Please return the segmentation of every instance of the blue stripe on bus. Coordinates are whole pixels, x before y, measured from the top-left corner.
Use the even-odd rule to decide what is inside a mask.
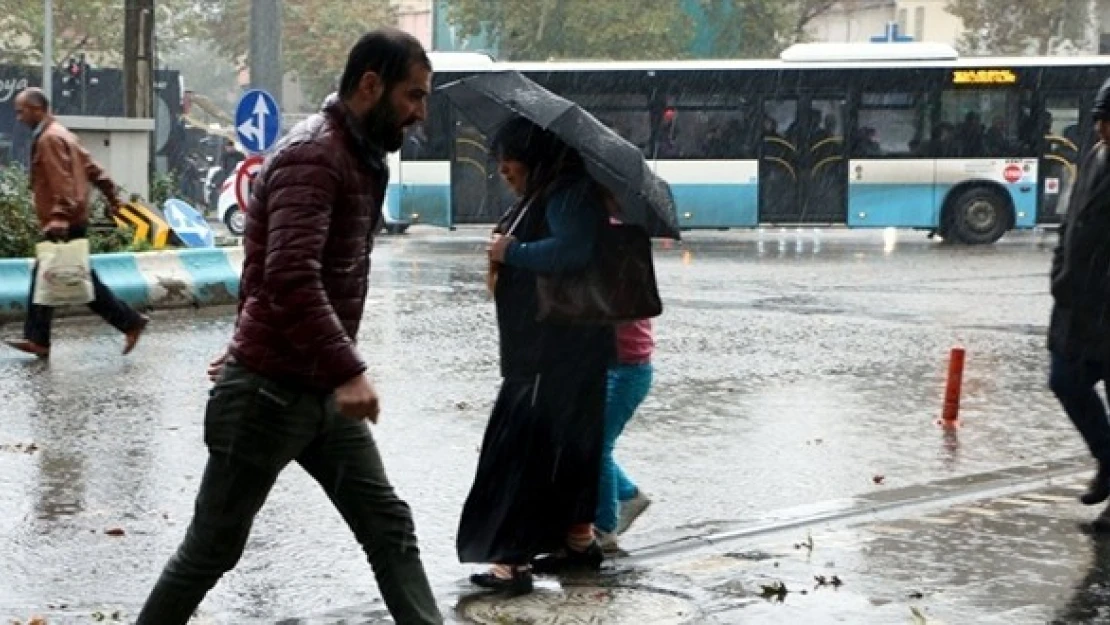
[[[711,227],[755,227],[758,221],[758,184],[680,184],[676,183],[671,185],[677,206],[680,227],[706,228]]]
[[[1037,185],[1028,183],[1006,185],[1014,204],[1015,210],[1015,228],[1031,228],[1036,224],[1037,204]]]
[[[392,221],[401,221],[401,216],[400,212],[406,191],[400,184],[394,183],[388,183],[387,188],[383,211]]]
[[[853,227],[933,228],[937,226],[941,207],[955,185],[911,184],[853,184],[849,186],[849,205],[847,225]],[[758,184],[688,184],[674,183],[671,187],[676,200],[680,226],[684,228],[753,227],[758,226]],[[402,184],[393,195],[398,201],[387,206],[391,219],[409,222],[411,214],[419,215],[415,222],[444,226],[450,225],[451,188],[445,184]],[[1028,184],[1005,185],[1013,200],[1016,211],[1015,227],[1030,228],[1036,224],[1036,187]]]
[[[418,216],[414,223],[421,223],[445,226],[451,225],[453,221],[449,213],[451,205],[451,187],[447,184],[404,184],[402,188],[402,193],[400,207],[400,221],[410,221],[413,214]]]
[[[941,192],[934,184],[854,184],[849,186],[849,199],[848,226],[853,227],[936,227],[939,212],[938,207],[946,192]]]
[[[848,227],[885,227],[932,228],[938,225],[941,208],[956,184],[852,184],[849,193]],[[1013,201],[1015,209],[1015,226],[1019,228],[1034,227],[1036,220],[1036,187],[1028,184],[1004,185]]]

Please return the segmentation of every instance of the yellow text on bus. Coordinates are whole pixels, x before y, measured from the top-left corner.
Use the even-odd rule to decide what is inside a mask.
[[[1006,69],[995,69],[991,70],[953,70],[953,83],[959,85],[1005,84],[1015,84],[1017,81],[1017,76],[1013,71]]]

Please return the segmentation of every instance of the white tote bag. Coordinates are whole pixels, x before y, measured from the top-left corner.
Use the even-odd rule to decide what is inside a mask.
[[[61,243],[45,241],[36,244],[36,253],[38,264],[33,301],[36,305],[53,306],[78,305],[90,303],[94,298],[94,289],[91,277],[90,256],[88,239],[81,238]]]

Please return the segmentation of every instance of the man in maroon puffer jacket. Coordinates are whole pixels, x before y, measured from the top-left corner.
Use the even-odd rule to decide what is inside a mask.
[[[355,344],[367,290],[372,235],[379,225],[388,176],[385,155],[402,147],[404,128],[425,118],[431,75],[430,61],[418,40],[398,30],[383,29],[366,34],[351,50],[337,96],[328,97],[321,112],[295,127],[268,158],[255,183],[247,215],[239,313],[229,352],[213,361],[208,373],[215,381],[205,414],[205,441],[210,452],[191,523],[176,555],[168,562],[137,621],[144,625],[184,625],[210,588],[238,562],[252,523],[282,469],[295,460],[324,488],[366,552],[386,604],[398,624],[443,623],[419,556],[411,512],[389,483],[367,423],[378,421],[378,399]]]

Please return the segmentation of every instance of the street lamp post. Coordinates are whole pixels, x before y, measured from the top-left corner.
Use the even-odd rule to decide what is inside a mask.
[[[53,54],[53,0],[44,0],[44,33],[42,67],[42,88],[47,98],[52,100]]]

